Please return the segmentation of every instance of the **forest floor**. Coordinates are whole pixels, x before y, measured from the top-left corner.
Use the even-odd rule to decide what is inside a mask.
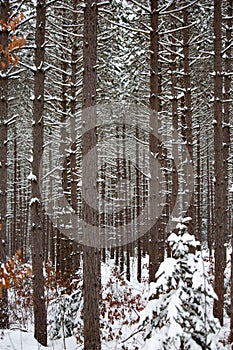
[[[56,340],[50,340],[48,343],[48,347],[45,347],[39,344],[35,339],[32,331],[26,331],[28,332],[17,330],[7,330],[1,335],[0,344],[0,350],[66,350],[64,349],[71,350],[78,350],[77,345],[75,337],[70,337],[65,339],[66,345],[64,346],[62,339]]]
[[[131,281],[129,282],[125,279],[123,275],[114,270],[114,260],[106,264],[102,264],[102,283],[103,289],[102,293],[104,307],[106,311],[101,317],[101,328],[103,337],[102,342],[102,350],[118,350],[122,349],[135,350],[142,350],[144,347],[144,342],[142,336],[136,332],[134,337],[130,337],[137,330],[138,320],[138,316],[144,309],[148,296],[149,286],[147,281],[148,277],[148,261],[143,259],[142,279],[142,283],[138,283],[136,279],[136,264],[133,258],[131,264]],[[17,325],[13,328],[8,330],[0,331],[0,350],[80,350],[84,347],[80,343],[78,344],[75,336],[57,339],[48,339],[48,347],[41,346],[35,339],[33,335],[33,326],[29,319],[25,329]],[[227,345],[227,341],[229,334],[229,317],[225,314],[225,324],[221,329],[218,337],[225,346],[223,349],[232,350],[231,345]],[[59,310],[49,310],[48,316],[56,328],[54,315],[59,313]],[[229,277],[229,267],[226,274],[227,281]],[[117,309],[117,314],[111,312]],[[111,304],[114,305],[113,310]]]
[[[0,350],[79,350],[81,345],[78,345],[74,336],[65,339],[65,346],[62,339],[54,340],[49,340],[47,348],[41,345],[35,340],[32,330],[27,332],[18,330],[7,330],[1,335],[0,342]],[[224,327],[221,331],[220,337],[222,340],[226,339],[229,333],[228,329]],[[112,349],[110,350],[116,349],[114,344],[112,348],[110,343],[106,344],[103,344],[102,348],[103,350]],[[232,349],[230,345],[225,347],[225,349]]]

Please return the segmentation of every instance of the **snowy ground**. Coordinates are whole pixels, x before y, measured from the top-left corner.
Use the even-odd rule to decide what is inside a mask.
[[[62,339],[50,341],[49,340],[48,347],[43,347],[35,340],[33,336],[33,332],[31,331],[26,332],[18,330],[8,330],[4,332],[4,336],[2,333],[0,340],[0,350],[77,350],[81,349],[79,345],[77,345],[75,337],[70,337],[65,339],[65,345],[62,340]],[[110,350],[118,349],[116,342],[110,342],[107,344],[103,344],[102,348],[103,350],[112,349]],[[221,334],[221,339],[226,339],[229,333],[227,329],[222,329]],[[230,345],[224,349],[231,349]]]
[[[1,335],[0,344],[0,350],[57,350],[78,350],[78,349],[75,337],[65,338],[65,345],[61,339],[52,341],[49,341],[48,347],[43,347],[35,340],[31,331],[25,332],[18,330],[7,330]]]
[[[83,349],[83,346],[79,344],[74,336],[68,338],[55,340],[48,339],[48,346],[46,347],[41,346],[34,338],[33,333],[33,326],[28,319],[27,329],[22,330],[14,329],[0,331],[0,350],[79,350]],[[112,274],[111,270],[114,265],[113,261],[109,262],[109,264],[102,264],[102,285],[107,286],[111,277],[111,286],[103,290],[103,301],[108,292],[110,291],[114,298],[116,296],[123,301],[125,293],[130,299],[137,295],[141,296],[140,303],[144,304],[144,298],[148,296],[148,292],[147,275],[148,271],[147,266],[148,262],[146,258],[143,262],[143,283],[138,283],[135,277],[136,265],[134,259],[132,259],[131,264],[132,278],[130,282],[124,283],[124,280],[119,280]],[[129,337],[134,333],[137,328],[137,324],[129,325],[122,325],[122,319],[118,321],[116,320],[111,324],[111,318],[106,315],[101,317],[102,332],[106,337],[113,331],[113,335],[112,339],[107,339],[102,341],[102,350],[118,350],[122,349],[135,350],[143,350],[145,343],[144,343],[141,335],[136,332],[135,337]],[[225,314],[225,325],[221,330],[219,336],[221,342],[225,345],[224,349],[228,350],[232,350],[231,345],[226,345],[229,333],[229,318]],[[126,318],[130,319],[134,316],[135,318],[135,311],[130,303],[122,307],[118,305],[115,307],[121,312],[122,310],[126,312]],[[107,310],[109,310],[109,306],[106,300],[105,301]],[[118,335],[120,330],[121,335],[118,339],[115,335]],[[133,293],[127,294],[131,288],[132,292]],[[140,315],[140,310],[138,312]]]

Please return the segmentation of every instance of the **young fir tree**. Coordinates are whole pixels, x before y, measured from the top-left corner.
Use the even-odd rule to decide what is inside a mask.
[[[220,327],[218,321],[213,315],[213,301],[216,297],[213,289],[208,280],[201,254],[196,248],[200,243],[196,241],[194,236],[188,233],[186,227],[182,222],[177,225],[178,233],[173,233],[168,237],[168,244],[170,245],[172,256],[164,260],[161,264],[156,275],[156,282],[151,283],[151,297],[142,319],[141,327],[145,332],[145,349],[171,349],[171,343],[173,349],[190,349],[195,350],[206,349],[204,350],[222,349],[222,345],[218,342],[217,335]]]

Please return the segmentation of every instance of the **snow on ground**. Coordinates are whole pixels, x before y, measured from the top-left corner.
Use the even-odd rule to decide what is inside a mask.
[[[0,350],[66,350],[78,350],[78,349],[75,337],[70,337],[65,339],[65,345],[62,339],[50,341],[49,340],[48,347],[45,347],[39,344],[34,338],[32,330],[27,332],[18,330],[4,330],[4,334],[0,331],[1,336],[0,339]]]
[[[142,283],[138,283],[136,276],[136,263],[134,259],[131,260],[131,281],[126,283],[111,272],[114,267],[114,261],[108,261],[108,263],[102,264],[102,275],[103,297],[109,292],[114,296],[110,301],[114,302],[124,300],[125,294],[132,298],[137,295],[141,296],[138,302],[144,304],[149,294],[149,286],[147,282],[148,276],[148,258],[142,260],[143,270]],[[43,347],[34,339],[33,332],[33,326],[28,319],[27,329],[21,331],[17,328],[8,330],[0,331],[0,350],[79,350],[84,349],[82,345],[78,344],[74,336],[64,339],[53,340],[49,339],[47,347]],[[145,344],[143,341],[142,335],[136,332],[138,324],[136,323],[131,325],[126,323],[122,325],[122,319],[116,320],[112,323],[109,315],[106,314],[101,317],[102,325],[102,332],[105,336],[111,333],[120,335],[119,337],[113,336],[114,338],[102,340],[102,350],[118,350],[122,349],[135,350],[143,350]],[[130,320],[135,315],[135,311],[131,303],[123,305],[115,305],[119,312],[125,313],[126,319]],[[226,344],[229,333],[229,317],[225,314],[225,322],[224,326],[221,330],[219,336],[222,342]],[[204,262],[206,271],[211,270],[208,257],[204,257]],[[110,306],[105,299],[107,311],[110,311]],[[225,345],[225,349],[230,350],[232,345]],[[107,286],[111,278],[112,282],[108,288]],[[132,294],[128,295],[129,289],[132,289]],[[137,314],[141,314],[140,310]]]

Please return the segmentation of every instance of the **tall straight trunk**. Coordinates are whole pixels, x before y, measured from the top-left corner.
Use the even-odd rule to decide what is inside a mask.
[[[233,302],[233,219],[232,217],[231,230],[232,230],[231,235],[231,245],[232,249],[231,256],[231,295],[230,299],[231,305],[230,324],[230,328],[229,341],[231,343],[233,343],[233,308],[232,310]]]
[[[69,253],[68,249],[69,245],[69,238],[64,235],[60,230],[57,230],[56,249],[56,269],[60,277],[64,283],[64,281],[69,284],[69,274],[66,270],[66,259]],[[61,123],[65,123],[68,113],[67,108],[68,102],[67,100],[68,90],[67,86],[68,82],[68,74],[67,70],[68,66],[68,58],[65,52],[62,52],[62,73],[61,77],[62,81],[61,102],[61,120],[60,118]],[[68,168],[69,162],[68,157],[65,157],[63,165],[63,174],[62,172],[63,177],[62,179],[64,192],[68,191]],[[60,144],[61,154],[65,154],[65,150],[66,146],[67,138],[66,128],[61,127],[61,142]],[[62,30],[65,30],[66,26],[67,9],[63,9],[58,11],[58,15],[62,16]],[[67,36],[63,36],[63,41],[65,42]]]
[[[68,285],[70,284],[71,272],[70,255],[71,257],[71,247],[72,243],[70,239],[63,234],[59,229],[57,232],[57,270],[59,270],[60,278]],[[61,117],[61,123],[67,122],[67,116],[69,115],[68,106],[68,85],[69,78],[68,67],[68,62],[69,58],[66,52],[62,52],[62,74],[61,78],[62,80],[61,103],[62,112]],[[64,192],[69,192],[71,181],[71,174],[68,170],[70,166],[70,159],[68,156],[64,159],[63,168],[63,188]],[[61,128],[61,154],[65,154],[66,147],[68,135],[65,126]],[[62,30],[66,30],[67,21],[67,17],[68,13],[66,8],[61,10],[61,13],[57,12],[62,16]],[[63,41],[65,42],[67,36],[63,35]],[[69,200],[71,199],[71,195],[69,193]]]
[[[171,80],[171,90],[172,104],[171,108],[172,118],[172,125],[174,130],[177,131],[179,123],[178,122],[178,110],[177,87],[177,62],[176,64],[177,54],[176,56],[177,46],[175,41],[175,37],[171,33],[171,58],[170,62]],[[176,142],[172,144],[172,152],[175,163],[173,163],[172,172],[172,179],[171,202],[171,211],[175,205],[177,200],[178,186],[179,188],[178,180],[178,176],[177,172],[175,168],[175,164],[178,160],[178,145]],[[171,17],[171,30],[175,29],[175,24],[173,23],[174,19]],[[176,1],[174,1],[171,6],[171,9],[174,10],[177,5],[178,5]],[[170,210],[170,216],[172,213]]]
[[[223,163],[222,165],[223,153],[222,145],[223,147],[222,118],[222,58],[221,54],[222,48],[222,37],[221,33],[222,25],[222,0],[214,0],[214,74],[214,148],[215,192],[214,224],[215,236],[215,279],[214,283],[215,291],[218,297],[218,298],[214,303],[214,316],[218,318],[222,326],[223,324],[223,314],[224,292],[224,272],[226,260],[225,243],[225,234],[224,230],[225,226],[223,223],[223,218],[225,217],[223,200],[225,200],[223,190],[224,192]]]
[[[157,213],[158,199],[158,169],[154,155],[158,153],[158,144],[159,140],[154,137],[152,133],[157,133],[158,127],[159,96],[158,57],[159,48],[158,27],[158,0],[150,0],[151,16],[150,46],[150,108],[151,112],[150,117],[150,126],[152,131],[150,135],[150,171],[151,175],[150,186],[150,194],[151,198],[150,205],[150,220],[156,220]],[[149,278],[150,282],[155,281],[155,274],[158,269],[159,243],[159,233],[158,228],[155,223],[150,230],[149,257]]]
[[[1,53],[0,58],[0,238],[1,236],[0,245],[0,263],[5,263],[6,257],[6,240],[7,236],[6,229],[7,200],[7,125],[6,123],[8,111],[8,88],[7,65],[8,63],[6,58]],[[2,294],[0,297],[0,328],[8,328],[8,305],[7,290],[3,287]],[[9,1],[0,1],[0,20],[6,23],[8,21],[9,11]],[[3,49],[8,47],[8,31],[0,31],[0,42],[3,47]]]
[[[24,244],[25,240],[25,235],[26,237],[25,231],[26,233],[25,226],[24,217],[25,209],[26,209],[23,204],[23,198],[22,181],[22,177],[20,164],[21,163],[17,162],[17,175],[19,187],[18,190],[18,195],[19,219],[17,223],[17,228],[16,228],[19,233],[20,241],[20,246],[22,250],[22,255],[24,259],[25,257],[26,249],[26,245]]]
[[[91,165],[86,163],[86,156],[91,149],[96,150],[97,142],[97,137],[95,127],[85,134],[88,117],[92,118],[92,125],[96,125],[96,112],[94,107],[96,104],[96,90],[97,74],[96,70],[97,56],[97,31],[98,11],[97,2],[92,0],[85,0],[84,14],[83,67],[83,85],[82,106],[83,110],[82,117],[83,126],[82,147],[82,153],[83,157],[82,164],[82,194],[85,198],[89,184],[89,180],[91,173],[97,176],[97,153]],[[100,334],[99,311],[100,285],[100,251],[93,240],[95,240],[98,234],[97,225],[97,216],[96,211],[89,207],[84,199],[82,205],[83,227],[83,236],[85,240],[85,244],[83,247],[83,283],[84,305],[84,350],[101,350]],[[93,198],[93,206],[97,205],[97,198]],[[89,113],[85,110],[89,107],[93,107]],[[96,183],[91,185],[96,186]]]
[[[13,222],[11,234],[11,254],[14,255],[19,248],[20,248],[18,244],[18,239],[17,220],[17,147],[16,130],[16,126],[14,126],[14,161],[13,180]]]
[[[77,40],[76,35],[78,34],[77,27],[77,6],[78,0],[73,0],[72,2],[73,8],[72,23],[74,27],[73,32],[74,36],[73,37],[72,49],[71,58],[71,101],[70,110],[72,118],[71,123],[71,139],[76,141],[75,124],[75,117],[77,106],[76,91],[77,93],[77,65],[78,55]],[[71,201],[72,207],[77,215],[78,210],[77,189],[77,158],[76,143],[73,144],[74,152],[72,152],[70,157],[71,177]],[[73,272],[73,276],[75,272],[79,267],[80,263],[80,257],[79,248],[78,244],[74,241],[70,241],[70,246],[72,253],[67,259],[67,272]]]
[[[211,223],[211,205],[212,207],[211,200],[211,193],[210,174],[210,169],[209,150],[208,145],[207,148],[207,166],[206,164],[207,170],[207,238],[209,253],[210,258],[212,255],[213,243],[213,239]]]
[[[223,132],[224,143],[226,143],[224,153],[224,175],[227,176],[228,172],[228,161],[230,138],[229,122],[229,118],[230,106],[232,102],[230,101],[231,95],[230,96],[231,88],[231,78],[228,74],[232,71],[232,55],[231,44],[233,39],[232,36],[232,24],[233,8],[233,4],[232,0],[227,0],[227,10],[226,14],[227,18],[226,23],[226,45],[225,43],[226,48],[225,71],[225,80],[224,87],[225,93],[224,100],[225,98],[224,107],[224,118],[225,126]],[[233,340],[233,225],[232,216],[231,218],[231,233],[230,231],[231,237],[232,252],[231,257],[231,306],[230,327],[230,333],[229,340],[232,344]]]
[[[225,25],[226,29],[225,36],[226,34],[225,49],[225,53],[224,64],[225,68],[224,81],[224,87],[223,102],[224,100],[223,108],[223,124],[222,128],[223,132],[223,170],[224,188],[223,193],[224,199],[223,203],[224,207],[223,209],[224,213],[224,219],[223,221],[224,225],[224,229],[226,236],[226,240],[228,239],[227,235],[228,227],[228,169],[229,161],[228,163],[230,140],[230,111],[232,102],[231,97],[231,88],[232,56],[232,28],[232,8],[233,4],[232,0],[228,0],[226,6],[226,16]]]
[[[184,1],[183,16],[183,28],[182,32],[183,36],[183,56],[184,78],[184,102],[185,106],[184,110],[185,126],[185,136],[186,146],[188,150],[191,161],[193,161],[193,152],[192,131],[192,113],[191,82],[190,70],[189,51],[189,43],[190,39],[189,26],[188,28],[189,22],[189,15],[188,10],[185,6],[187,1]],[[189,207],[187,211],[187,216],[192,218],[188,225],[188,229],[190,233],[194,233],[195,220],[194,209],[194,198],[193,193],[192,195]],[[186,174],[187,179],[191,174]]]
[[[196,194],[197,192],[196,198],[197,196],[196,203],[196,236],[199,241],[201,241],[202,224],[201,209],[201,162],[200,143],[200,125],[198,121],[197,132],[197,148],[196,153],[197,151],[196,171]]]
[[[46,9],[45,0],[38,0],[36,7],[36,22],[35,45],[35,65],[36,69],[34,75],[34,95],[35,97],[33,103],[33,151],[32,172],[33,176],[32,181],[31,219],[32,223],[31,233],[32,237],[32,265],[34,278],[33,279],[33,292],[34,314],[34,334],[39,343],[45,346],[47,345],[47,315],[45,303],[43,268],[43,226],[44,216],[42,208],[39,184],[40,168],[40,163],[42,159],[43,145],[43,123],[44,101],[44,83],[45,75],[44,71],[45,35]]]
[[[143,238],[142,237],[138,237],[140,238],[137,241],[137,276],[138,282],[141,282],[142,272],[142,242]],[[140,187],[139,189],[140,183],[140,173],[138,168],[136,168],[136,189],[135,187],[136,195],[136,216],[137,218],[140,214]],[[139,164],[139,145],[137,141],[136,143],[136,151],[135,149],[136,155],[136,164]],[[138,126],[136,126],[135,135],[136,140],[139,140],[140,138],[139,130]],[[138,223],[137,222],[136,231],[138,234],[139,227]]]

